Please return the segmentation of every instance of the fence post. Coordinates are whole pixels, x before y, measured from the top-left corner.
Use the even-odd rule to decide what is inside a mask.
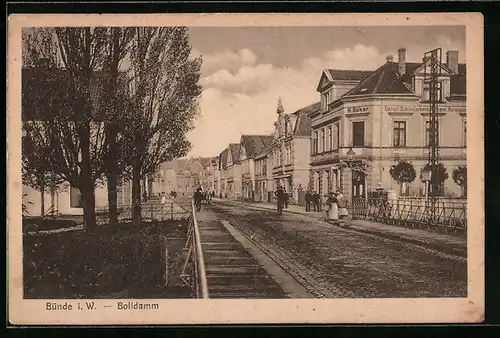
[[[171,202],[171,220],[173,220],[173,202]]]

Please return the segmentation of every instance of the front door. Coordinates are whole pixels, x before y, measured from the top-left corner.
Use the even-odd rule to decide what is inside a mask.
[[[365,198],[365,191],[366,187],[365,180],[366,182],[365,176],[366,175],[362,172],[357,171],[353,171],[352,180],[352,198],[354,199]]]

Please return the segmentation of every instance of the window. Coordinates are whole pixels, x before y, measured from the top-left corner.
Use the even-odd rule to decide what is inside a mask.
[[[398,148],[401,147],[406,147],[406,121],[395,121],[393,124],[393,146]]]
[[[322,111],[326,111],[328,110],[328,106],[331,100],[331,94],[330,90],[327,91],[321,94],[321,103]]]
[[[359,121],[361,122],[354,122],[352,123],[353,129],[353,138],[352,143],[354,147],[363,147],[364,145],[364,121]]]
[[[425,147],[426,145],[427,147],[431,146],[431,135],[432,137],[431,130],[431,121],[426,121],[425,143]],[[439,145],[439,124],[437,120],[436,122],[435,128],[436,130],[436,135],[435,133],[436,141],[435,139],[436,145]]]
[[[430,84],[428,83],[424,83],[423,92],[423,101],[430,101],[431,97],[430,96]],[[442,86],[441,82],[437,82],[436,85],[436,101],[441,102],[442,100]]]
[[[312,151],[313,154],[317,154],[318,152],[318,130],[315,130],[313,134]]]
[[[70,207],[73,208],[81,208],[83,207],[81,194],[79,189],[74,187],[70,187]]]
[[[466,147],[467,145],[467,122],[464,118],[463,123],[463,147]]]
[[[336,123],[334,126],[334,134],[333,145],[333,149],[338,149],[339,147],[340,132],[339,123]]]
[[[323,127],[321,130],[321,137],[319,145],[319,151],[321,154],[324,150],[325,144],[325,130]]]
[[[326,151],[331,151],[332,149],[332,126],[329,126],[327,129],[327,134],[326,139],[327,137]]]

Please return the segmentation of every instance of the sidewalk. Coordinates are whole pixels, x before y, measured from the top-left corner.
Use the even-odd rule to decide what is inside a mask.
[[[398,240],[417,245],[444,253],[465,258],[467,257],[467,241],[465,237],[453,235],[430,232],[425,230],[416,229],[412,229],[400,226],[389,225],[365,220],[355,220],[347,219],[343,222],[352,230],[360,232],[367,233],[394,240]],[[276,210],[276,205],[268,203],[254,203],[244,202],[239,200],[219,199],[214,198],[214,202],[245,206],[258,209]],[[305,212],[305,207],[294,205],[290,205],[282,211],[302,215],[326,222],[325,217],[325,212]]]

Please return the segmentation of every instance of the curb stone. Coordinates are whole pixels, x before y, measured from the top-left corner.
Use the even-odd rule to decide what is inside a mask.
[[[334,222],[330,222],[325,220],[316,218],[300,212],[287,210],[282,210],[285,212],[300,215],[307,217],[346,229],[347,229],[361,233],[365,233],[384,238],[404,242],[440,252],[446,254],[463,258],[467,258],[467,248],[460,248],[451,246],[432,243],[424,240],[421,240],[402,235],[363,228],[351,223],[345,221],[340,225]],[[273,210],[273,209],[253,204],[241,203],[240,205],[254,207],[263,210]],[[230,204],[240,204],[236,202],[226,200],[221,203],[227,202]]]

